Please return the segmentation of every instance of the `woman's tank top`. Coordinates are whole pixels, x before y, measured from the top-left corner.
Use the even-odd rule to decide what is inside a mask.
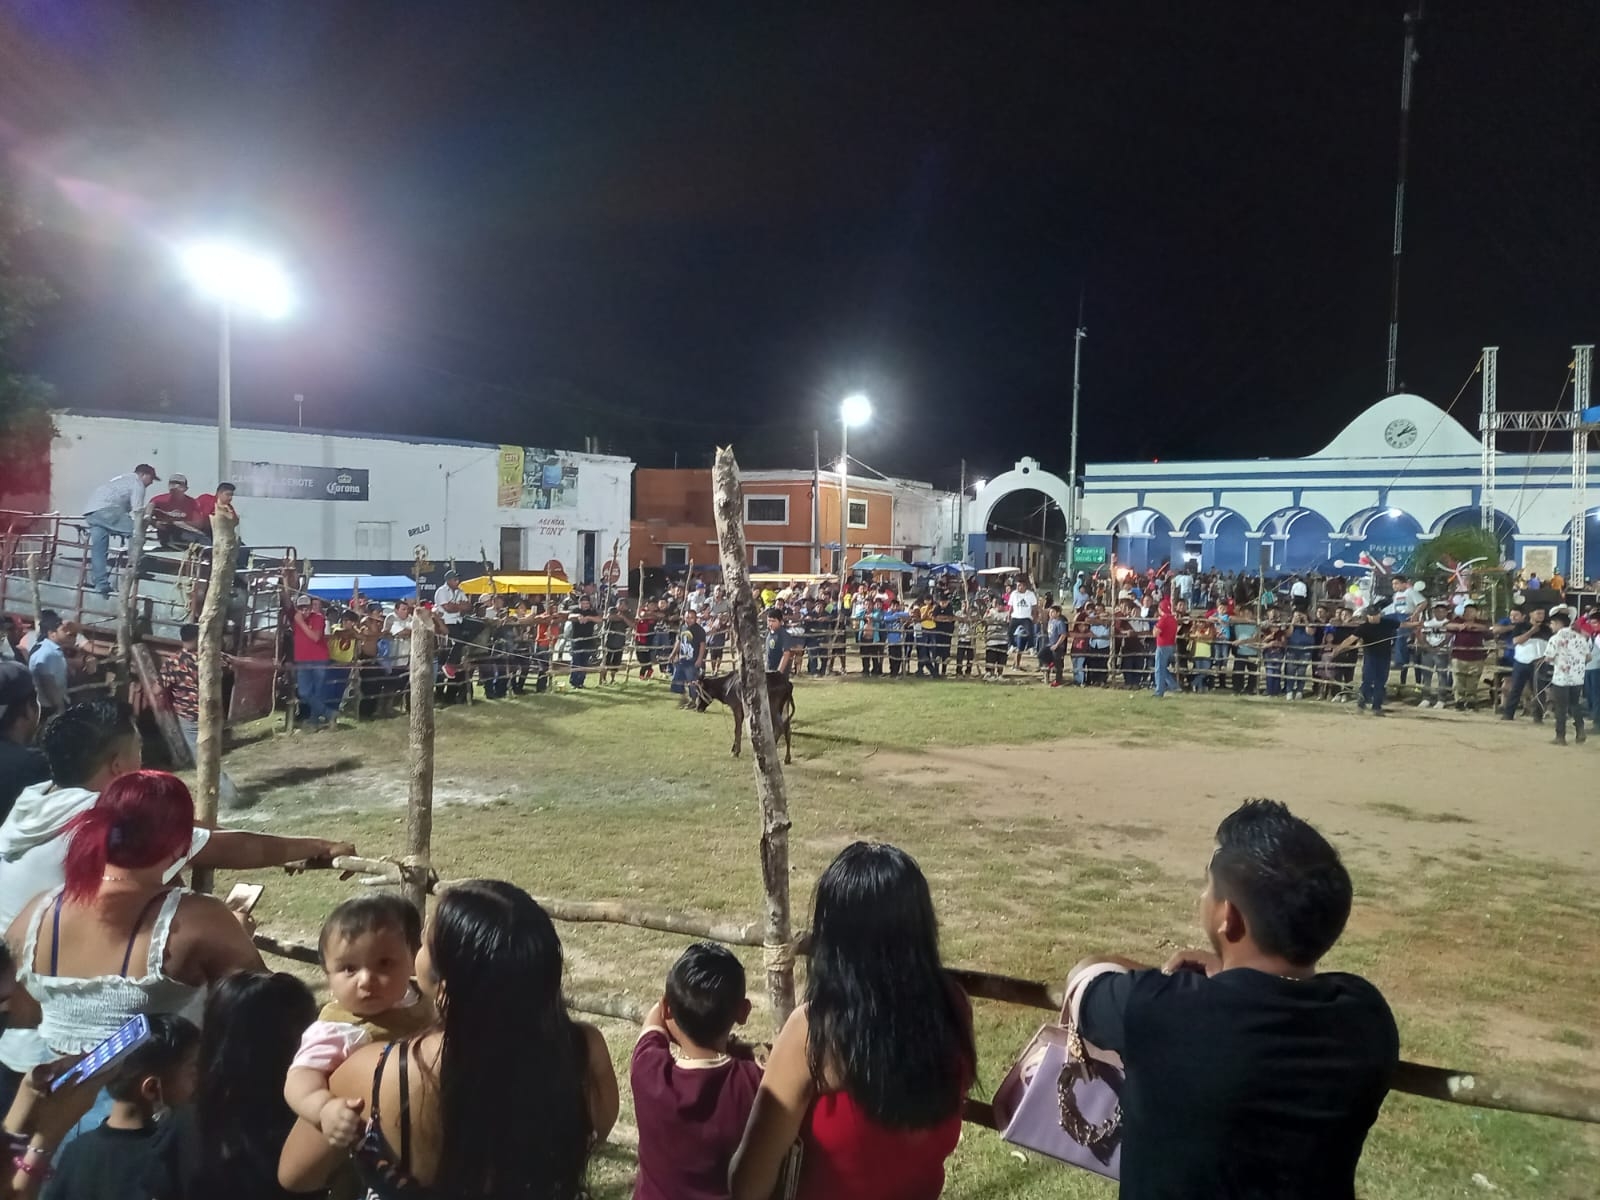
[[[945,1162],[957,1145],[961,1130],[961,1108],[935,1126],[919,1130],[891,1130],[869,1117],[845,1091],[822,1095],[814,1102],[803,1126],[799,1200],[933,1200],[941,1194],[945,1178]]]
[[[85,1053],[118,1030],[128,1019],[137,1014],[184,1014],[197,1022],[206,988],[187,984],[163,974],[167,942],[176,910],[187,892],[176,888],[152,898],[150,906],[160,900],[142,976],[128,976],[133,946],[149,906],[140,915],[130,934],[120,974],[77,978],[56,976],[62,888],[42,897],[30,924],[18,973],[18,982],[41,1003],[40,1034],[51,1049],[61,1053]],[[51,922],[50,973],[37,973],[34,968],[40,931],[48,918]]]

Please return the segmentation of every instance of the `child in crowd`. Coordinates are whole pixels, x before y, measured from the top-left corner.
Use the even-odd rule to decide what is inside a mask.
[[[433,1025],[438,1017],[434,1007],[413,981],[416,956],[421,946],[421,918],[415,907],[400,896],[380,894],[356,898],[339,905],[324,923],[318,944],[332,999],[322,1010],[318,1020],[306,1030],[283,1089],[286,1102],[304,1120],[319,1127],[332,1144],[350,1146],[360,1133],[361,1117],[347,1102],[334,1096],[328,1085],[329,1076],[358,1048],[370,1040],[391,1041],[412,1037]]]
[[[1198,692],[1210,690],[1213,649],[1212,639],[1214,635],[1212,624],[1203,618],[1195,620],[1192,627],[1193,663],[1193,691]]]
[[[81,1197],[99,1200],[145,1200],[160,1183],[157,1178],[167,1157],[164,1147],[174,1123],[160,1121],[169,1109],[191,1102],[198,1082],[199,1030],[189,1021],[173,1015],[151,1015],[149,1019],[152,1036],[112,1069],[104,1088],[113,1102],[110,1114],[102,1125],[67,1142],[43,1193],[44,1200],[76,1200]]]
[[[733,952],[715,943],[692,944],[669,970],[664,997],[651,1009],[633,1053],[630,1075],[639,1134],[638,1171],[633,1200],[708,1200],[728,1197],[729,1163],[741,1140],[763,1074],[750,1057],[728,1052],[732,1027],[743,1024],[750,1014],[744,968]]]

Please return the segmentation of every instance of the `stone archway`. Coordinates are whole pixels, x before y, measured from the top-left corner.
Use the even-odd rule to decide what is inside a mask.
[[[1066,482],[1058,476],[1041,468],[1037,460],[1025,457],[1018,460],[1013,468],[991,479],[977,496],[969,509],[969,536],[986,537],[990,517],[997,503],[1007,495],[1022,490],[1038,491],[1054,501],[1064,514],[1072,514],[1071,494]]]

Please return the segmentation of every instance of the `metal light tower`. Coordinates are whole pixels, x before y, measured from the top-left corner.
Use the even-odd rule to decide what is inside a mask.
[[[1387,394],[1394,394],[1397,384],[1398,330],[1401,268],[1403,251],[1403,225],[1409,142],[1409,129],[1414,67],[1418,57],[1415,49],[1416,31],[1422,17],[1424,0],[1417,0],[1416,8],[1404,17],[1405,33],[1401,82],[1398,158],[1391,260],[1391,295],[1387,363]]]
[[[193,244],[182,252],[182,267],[198,293],[219,305],[218,391],[218,483],[231,478],[231,323],[234,313],[241,312],[267,319],[282,319],[293,306],[293,291],[286,274],[276,261],[227,242],[210,241]]]
[[[1078,462],[1080,381],[1081,375],[1081,347],[1087,331],[1083,324],[1083,298],[1080,292],[1079,320],[1074,333],[1074,360],[1073,373],[1069,476],[1069,506],[1067,514],[1066,553],[1066,569],[1069,574],[1075,569],[1075,546],[1078,521],[1078,484],[1077,480]]]

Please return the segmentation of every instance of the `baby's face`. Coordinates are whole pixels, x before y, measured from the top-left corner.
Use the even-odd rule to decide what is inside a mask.
[[[329,987],[334,999],[348,1011],[359,1017],[375,1016],[398,1006],[406,998],[414,965],[414,956],[402,932],[396,929],[378,929],[350,937],[334,935],[327,946],[325,957]]]

